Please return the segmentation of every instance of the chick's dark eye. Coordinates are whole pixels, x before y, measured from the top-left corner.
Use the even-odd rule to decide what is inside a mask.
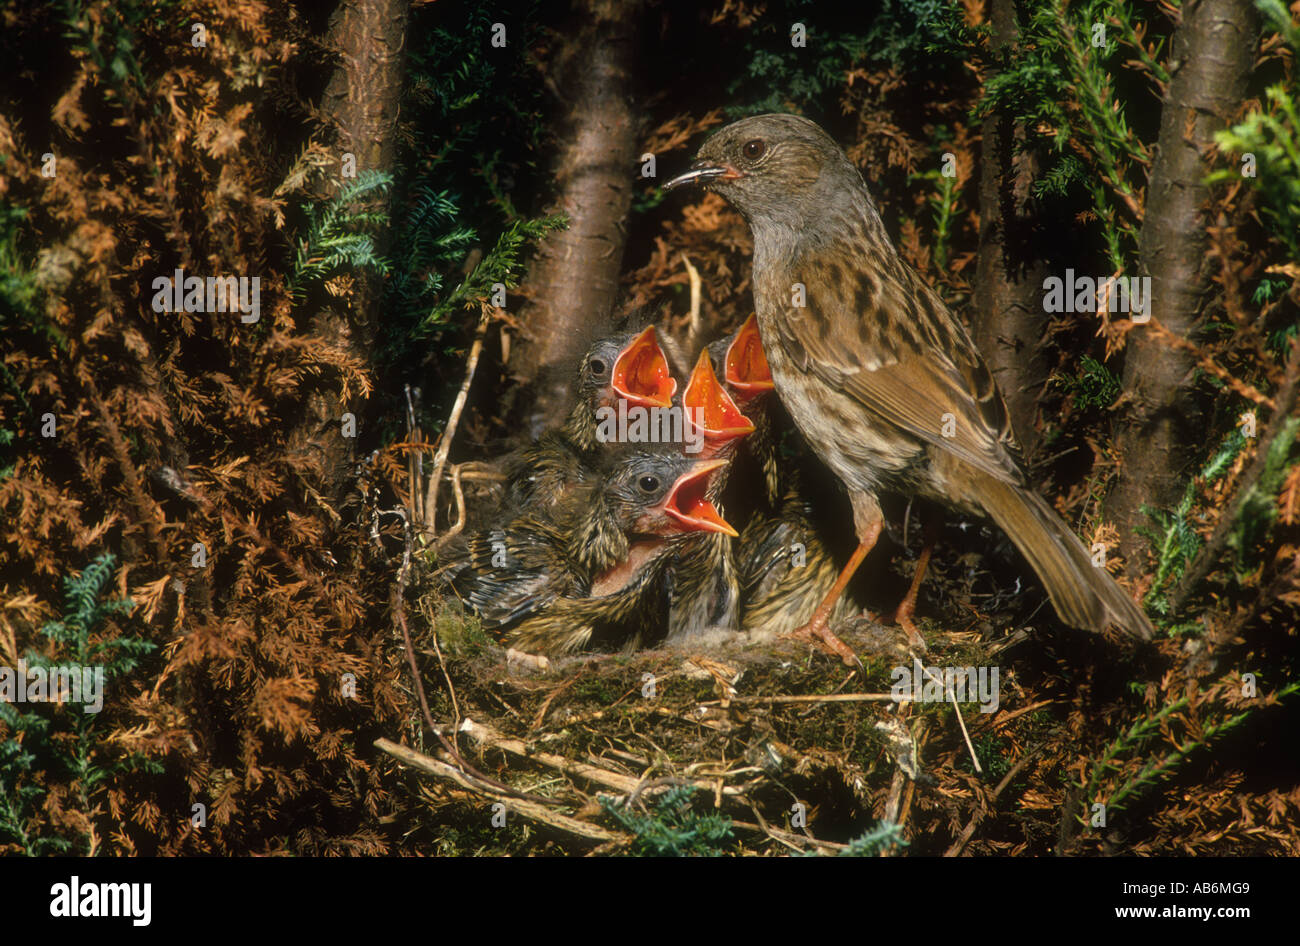
[[[660,482],[658,478],[650,475],[646,475],[641,477],[638,481],[638,486],[643,492],[652,493],[658,489]]]
[[[607,367],[605,362],[602,359],[596,358],[588,361],[588,370],[594,375],[599,376],[605,374]]]
[[[745,143],[742,148],[742,152],[745,158],[752,160],[756,160],[762,157],[766,151],[766,146],[764,141],[760,139],[752,139]]]

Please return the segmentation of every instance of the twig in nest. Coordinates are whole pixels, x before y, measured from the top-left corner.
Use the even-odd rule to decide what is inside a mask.
[[[482,469],[483,465],[474,461],[458,464],[453,464],[447,478],[451,481],[456,507],[456,521],[447,532],[437,539],[435,548],[440,549],[449,541],[464,530],[467,520],[462,480],[493,482],[504,482],[508,479],[504,474],[491,470]]]
[[[878,722],[876,727],[889,733],[889,739],[894,744],[891,753],[894,759],[895,767],[884,810],[883,820],[894,823],[901,828],[906,820],[913,794],[913,783],[919,770],[920,747],[925,735],[925,719],[918,719],[914,727],[908,728],[907,719],[912,706],[910,702],[899,706],[893,720]],[[882,851],[881,857],[891,857],[892,850]]]
[[[989,725],[996,730],[1000,730],[1017,718],[1021,716],[1057,702],[1053,699],[1049,698],[1032,703],[1009,713],[998,713]]]
[[[702,345],[703,328],[701,320],[701,297],[702,282],[699,272],[683,252],[681,259],[686,268],[690,287],[690,305],[688,319],[687,352],[695,352]]]
[[[451,481],[456,507],[456,520],[449,530],[437,540],[434,547],[441,549],[444,544],[462,532],[465,526],[466,518],[464,495],[461,485],[461,464],[453,464],[451,471]]]
[[[434,471],[429,483],[424,507],[428,520],[424,526],[426,534],[436,537],[437,496],[443,471],[469,391],[483,346],[487,328],[491,317],[492,307],[485,303],[480,303],[481,312],[467,361],[466,374],[454,403],[434,457]]]
[[[455,465],[460,469],[459,477],[462,481],[469,482],[475,481],[504,483],[509,478],[503,473],[491,469],[490,465],[476,462],[467,462]],[[446,478],[451,479],[450,472]]]
[[[414,400],[411,387],[408,383],[404,388],[406,407],[407,439],[417,445],[407,454],[408,476],[408,493],[410,497],[412,520],[423,528],[425,521],[425,511],[422,504],[423,464],[422,434],[417,425]]]
[[[830,693],[824,695],[840,695],[857,674],[856,670],[851,670],[845,677]],[[818,706],[815,703],[803,711],[797,714],[799,718],[807,718],[818,710]]]
[[[805,853],[809,846],[827,848],[833,851],[845,849],[846,845],[830,842],[820,841],[810,836],[799,835],[770,826],[753,801],[746,798],[758,824],[751,824],[732,819],[731,824],[735,827],[760,832],[797,853]]]
[[[977,774],[983,775],[983,770],[976,754],[961,712],[960,706],[956,699],[954,688],[948,688],[948,695],[954,707],[955,715]]]
[[[446,684],[455,722],[454,730],[459,730],[461,722],[461,715],[454,687],[446,666],[445,660],[441,652],[438,636],[436,629],[431,635],[433,646]]]
[[[435,776],[449,779],[470,791],[496,799],[507,808],[530,819],[580,837],[603,842],[630,842],[631,838],[553,811],[534,801],[519,797],[515,793],[501,794],[485,790],[462,770],[380,737],[372,745],[406,765]]]
[[[596,710],[567,717],[558,722],[565,727],[570,727],[598,721],[616,716],[628,716],[637,714],[665,716],[678,719],[679,715],[675,710],[645,700],[644,702],[621,708]],[[534,729],[539,728],[542,723],[535,721]]]
[[[900,823],[899,815],[902,804],[902,794],[907,782],[907,775],[896,766],[892,777],[890,791],[885,805],[884,820],[896,824]]]
[[[552,689],[543,702],[535,715],[531,728],[536,729],[540,728],[544,722],[547,711],[557,696],[571,687],[582,675],[576,674]]]
[[[750,704],[792,704],[838,702],[908,702],[907,698],[898,701],[891,693],[851,693],[845,694],[765,696],[732,697],[730,702]],[[712,705],[721,701],[709,701],[700,705]]]
[[[667,788],[689,786],[694,786],[693,782],[670,776],[665,776],[655,779],[642,778],[629,795],[625,803],[625,807],[630,808],[639,801],[641,795],[648,791],[659,788]]]
[[[544,752],[531,752],[523,741],[502,736],[489,727],[466,719],[461,729],[484,745],[500,749],[511,754],[586,780],[624,794],[630,794],[636,790],[639,783],[638,779],[595,765],[571,760],[555,754]]]
[[[390,602],[395,619],[402,634],[409,667],[412,673],[413,685],[425,720],[430,729],[441,740],[446,741],[432,718],[415,655],[405,613],[404,592],[408,581],[411,562],[412,540],[411,522],[405,511],[399,507],[391,512],[402,518],[405,537],[402,562],[392,589]],[[448,749],[453,755],[457,755],[454,744]]]
[[[460,767],[466,778],[504,794],[519,798],[532,797],[479,772],[462,758],[453,740],[449,740],[432,718],[405,614],[404,594],[410,571],[413,542],[412,526],[404,508],[399,507],[392,512],[403,519],[405,537],[402,563],[390,597],[390,607],[401,632],[414,687],[426,725],[449,755]],[[442,667],[455,713],[459,714],[449,677],[443,662]],[[549,799],[534,799],[534,803],[547,804],[559,804]],[[440,649],[436,651],[442,664]]]

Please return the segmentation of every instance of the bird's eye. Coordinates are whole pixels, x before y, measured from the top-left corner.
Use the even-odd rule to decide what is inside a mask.
[[[751,139],[743,145],[742,152],[745,158],[752,161],[760,158],[766,153],[766,145],[764,141],[760,139]]]
[[[604,360],[597,358],[593,358],[588,363],[588,368],[591,373],[596,376],[601,376],[605,374],[607,366]]]
[[[641,477],[638,481],[639,488],[644,492],[649,493],[653,493],[659,488],[660,482],[658,478],[650,475],[646,475]]]

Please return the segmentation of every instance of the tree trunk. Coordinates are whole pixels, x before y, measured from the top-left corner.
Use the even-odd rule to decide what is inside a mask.
[[[983,126],[980,189],[980,228],[975,291],[974,333],[976,342],[1004,396],[1015,431],[1029,460],[1040,441],[1036,422],[1039,396],[1050,372],[1042,349],[1042,336],[1046,321],[1043,313],[1042,284],[1046,266],[1036,256],[1038,217],[1031,204],[1029,186],[1038,177],[1039,161],[1033,152],[1014,153],[1016,144],[1024,138],[1023,130],[1006,115],[992,115]],[[1014,0],[993,0],[991,18],[997,45],[1015,44],[1018,39]]]
[[[553,169],[557,198],[551,210],[568,216],[568,228],[546,237],[528,274],[528,306],[525,317],[526,333],[514,369],[519,380],[532,384],[536,399],[525,429],[532,436],[560,420],[566,407],[571,365],[577,355],[576,346],[593,335],[593,326],[606,327],[617,294],[636,167],[639,115],[633,107],[635,36],[641,10],[640,0],[577,0],[571,21],[560,35],[568,39],[557,53],[552,77],[561,108],[554,129],[558,153]]]
[[[323,93],[319,113],[336,129],[335,146],[338,155],[354,154],[357,173],[373,170],[393,170],[396,153],[396,127],[401,95],[409,0],[342,0],[330,19],[328,46],[338,57],[338,64]],[[290,453],[297,456],[321,479],[317,489],[338,501],[350,485],[356,439],[341,437],[341,417],[348,412],[363,416],[364,403],[339,401],[334,391],[315,389],[308,394],[300,423],[290,438]],[[367,271],[358,271],[344,311],[327,305],[312,316],[307,333],[367,364],[371,361],[382,285],[379,277]],[[376,237],[377,251],[386,251],[383,234]],[[335,186],[348,183],[340,177]]]
[[[1172,39],[1169,71],[1171,76],[1162,113],[1157,149],[1149,180],[1140,245],[1143,274],[1151,276],[1151,315],[1180,338],[1190,336],[1200,320],[1208,286],[1204,265],[1206,240],[1204,208],[1209,194],[1202,181],[1211,168],[1204,157],[1213,147],[1213,133],[1223,128],[1243,98],[1258,44],[1258,21],[1252,0],[1192,0],[1182,7],[1181,20]],[[1145,544],[1133,530],[1145,520],[1139,509],[1144,504],[1165,508],[1175,502],[1204,447],[1204,399],[1190,388],[1194,361],[1139,326],[1128,335],[1123,381],[1127,404],[1117,421],[1116,443],[1121,460],[1118,480],[1106,503],[1106,514],[1122,534],[1120,549],[1131,572],[1140,568],[1135,555]]]

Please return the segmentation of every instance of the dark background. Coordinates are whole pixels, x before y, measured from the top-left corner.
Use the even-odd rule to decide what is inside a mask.
[[[748,229],[716,196],[665,197],[639,167],[653,153],[660,181],[685,168],[707,132],[743,115],[792,110],[820,122],[860,166],[897,245],[967,323],[1004,389],[1036,484],[1088,544],[1098,541],[1164,632],[1151,650],[1132,654],[1054,627],[1034,596],[1008,594],[1025,572],[996,536],[949,521],[921,613],[985,644],[1028,620],[1042,633],[1010,651],[1025,715],[979,744],[994,775],[976,779],[952,725],[929,746],[930,782],[906,832],[916,853],[945,852],[972,818],[987,819],[970,853],[1297,853],[1297,774],[1289,745],[1300,579],[1296,401],[1300,231],[1295,8],[1272,2],[1034,2],[481,4],[348,0],[340,4],[67,2],[5,5],[0,44],[0,659],[104,664],[111,698],[96,718],[52,706],[0,705],[0,850],[16,853],[459,853],[587,850],[546,830],[485,833],[481,799],[422,785],[372,748],[378,736],[424,744],[397,619],[409,617],[438,719],[454,716],[443,682],[461,678],[474,711],[511,717],[475,685],[486,643],[449,655],[450,673],[430,656],[450,617],[407,589],[398,506],[406,510],[417,549],[458,517],[447,486],[423,504],[456,393],[477,361],[448,462],[489,461],[562,417],[572,363],[586,341],[636,312],[686,347],[734,328],[750,311]],[[1042,279],[1066,272],[1152,276],[1156,325],[1042,311]],[[255,326],[223,313],[153,313],[151,281],[181,266],[190,274],[259,276],[263,313]],[[847,842],[879,819],[888,784],[850,791],[862,749],[854,741],[802,795],[825,794],[822,835]],[[896,541],[867,584],[883,605],[901,595],[914,549]],[[1127,813],[1122,829],[1080,833],[1077,806],[1100,799]],[[690,327],[684,253],[703,277],[701,320]],[[772,717],[783,738],[823,739],[793,715]],[[988,792],[1029,751],[1035,759],[1001,794]],[[547,692],[528,690],[516,715],[530,718]],[[358,680],[358,700],[339,694],[343,674]],[[791,24],[805,24],[807,46],[791,46]],[[1257,675],[1257,696],[1242,696],[1242,673]],[[1256,436],[1241,435],[1240,415],[1254,411]],[[496,283],[508,287],[503,309],[489,304]]]

